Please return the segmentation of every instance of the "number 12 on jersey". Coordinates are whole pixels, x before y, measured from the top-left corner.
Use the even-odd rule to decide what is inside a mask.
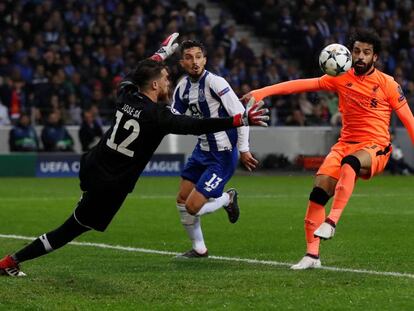
[[[121,153],[127,156],[133,157],[135,152],[127,148],[139,135],[140,131],[140,126],[138,122],[134,119],[130,119],[124,123],[123,129],[129,130],[132,126],[132,131],[120,144],[116,144],[115,141],[116,133],[117,133],[120,122],[124,115],[124,113],[120,111],[116,111],[116,122],[113,129],[112,133],[110,137],[106,143],[108,147]]]

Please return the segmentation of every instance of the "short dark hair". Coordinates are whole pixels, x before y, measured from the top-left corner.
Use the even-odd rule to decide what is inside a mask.
[[[373,50],[374,54],[379,54],[381,50],[381,40],[377,33],[371,30],[361,29],[360,29],[350,35],[348,42],[348,47],[352,50],[356,41],[367,43],[373,45]]]
[[[125,81],[129,81],[136,85],[140,90],[147,88],[150,82],[157,79],[161,76],[161,71],[166,68],[164,63],[153,60],[148,58],[139,62],[135,68],[127,74],[124,80],[121,84],[124,83],[125,85]]]
[[[181,58],[183,55],[185,50],[188,49],[195,47],[196,47],[200,48],[204,56],[206,56],[206,51],[204,46],[200,41],[190,40],[185,40],[187,41],[183,41],[180,46],[180,50]]]

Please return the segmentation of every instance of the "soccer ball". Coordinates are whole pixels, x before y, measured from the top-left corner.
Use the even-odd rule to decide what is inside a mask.
[[[322,71],[326,74],[333,76],[340,76],[351,68],[352,62],[352,57],[350,51],[344,46],[340,44],[335,43],[327,46],[322,50],[319,56],[319,65]]]

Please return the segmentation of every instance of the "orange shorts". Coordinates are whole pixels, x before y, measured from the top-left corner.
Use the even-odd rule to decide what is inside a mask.
[[[373,142],[353,143],[337,142],[331,149],[330,153],[326,157],[319,169],[316,175],[327,175],[336,179],[339,179],[342,159],[346,156],[354,153],[359,150],[365,150],[371,155],[371,170],[369,175],[359,176],[364,179],[368,179],[377,174],[381,173],[384,169],[390,156],[392,150],[391,145],[384,147]]]

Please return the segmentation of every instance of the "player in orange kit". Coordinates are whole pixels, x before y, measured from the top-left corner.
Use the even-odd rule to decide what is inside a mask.
[[[296,270],[320,267],[321,263],[319,256],[320,239],[329,239],[333,237],[337,223],[352,193],[357,177],[368,179],[383,171],[389,158],[391,151],[389,128],[392,109],[393,109],[408,131],[411,140],[414,145],[414,119],[401,88],[393,78],[375,68],[375,63],[378,59],[381,43],[380,39],[377,34],[364,30],[352,35],[349,42],[353,60],[353,68],[339,77],[332,77],[327,75],[317,78],[294,80],[277,84],[253,91],[245,95],[244,100],[252,96],[258,101],[270,95],[279,95],[324,90],[336,92],[339,97],[339,110],[342,115],[342,128],[339,140],[331,149],[317,173],[315,178],[314,187],[310,194],[305,220],[305,233],[307,245],[306,255],[297,263],[290,268]],[[325,206],[332,196],[333,200],[329,216],[325,217]]]

